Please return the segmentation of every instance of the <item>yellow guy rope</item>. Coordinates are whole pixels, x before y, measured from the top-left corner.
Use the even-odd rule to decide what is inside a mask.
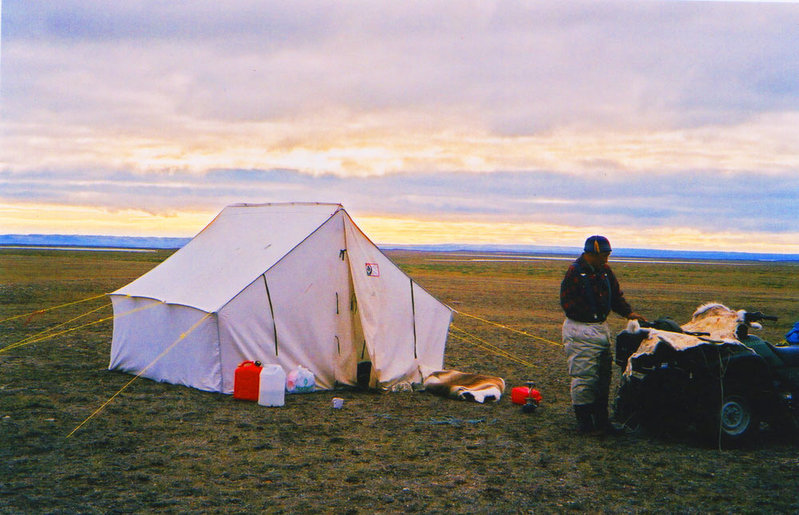
[[[451,324],[451,328],[481,343],[476,343],[465,338],[457,334],[451,334],[456,338],[467,343],[469,343],[476,346],[522,365],[532,368],[536,368],[539,366],[522,359],[484,340]]]
[[[45,335],[61,327],[63,327],[79,319],[111,306],[112,304],[109,303],[78,316],[70,320],[44,330],[39,333],[32,335],[22,340],[4,347],[2,350],[11,350],[9,349],[22,346],[28,343],[29,341]]]
[[[137,379],[142,375],[153,365],[170,351],[174,347],[204,322],[207,318],[211,316],[211,312],[206,314],[181,335],[171,344],[118,391],[113,395],[67,435],[66,438],[70,437],[90,420],[100,412]]]
[[[542,341],[551,344],[555,346],[562,347],[562,343],[555,342],[523,331],[519,330],[473,315],[459,311],[455,310],[455,312],[461,315],[481,321],[498,327]]]
[[[100,298],[106,296],[106,294],[102,294],[93,297],[64,304],[24,314],[14,316],[1,320],[0,319],[0,323],[9,321],[28,316],[39,314],[58,309],[80,303],[86,302]]]
[[[12,344],[0,349],[0,353],[6,352],[6,351],[26,345],[42,341],[78,330],[89,326],[98,324],[113,319],[115,316],[110,316],[91,322],[84,324],[80,326],[55,333],[32,340],[19,342]]]
[[[96,320],[79,326],[43,336],[37,338],[36,336],[27,338],[15,343],[7,345],[6,347],[0,348],[0,354],[12,349],[31,344],[36,343],[81,329],[117,318],[149,308],[159,304],[161,301],[154,301],[153,303],[142,306],[123,313],[114,315]],[[43,332],[38,334],[43,334],[48,331]],[[84,315],[75,318],[80,318]]]

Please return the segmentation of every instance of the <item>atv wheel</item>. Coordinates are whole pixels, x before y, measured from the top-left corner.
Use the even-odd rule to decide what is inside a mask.
[[[759,430],[759,419],[753,410],[752,405],[747,397],[740,395],[725,395],[718,410],[716,419],[718,423],[717,428],[721,443],[730,446],[739,446],[751,440]]]
[[[752,429],[753,415],[748,403],[743,397],[735,396],[731,396],[724,399],[720,409],[720,426],[722,431],[728,436],[733,438],[742,436]]]

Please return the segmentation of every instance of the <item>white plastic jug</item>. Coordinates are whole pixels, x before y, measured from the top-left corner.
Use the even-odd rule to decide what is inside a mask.
[[[285,390],[286,374],[280,365],[272,364],[263,365],[260,376],[258,403],[263,406],[283,406],[285,401]]]
[[[305,393],[314,391],[315,387],[315,377],[312,371],[304,367],[300,366],[298,368],[293,370],[288,373],[286,383],[286,390],[290,393]]]

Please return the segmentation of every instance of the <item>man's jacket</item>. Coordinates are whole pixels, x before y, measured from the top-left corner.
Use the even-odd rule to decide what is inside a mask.
[[[600,323],[605,321],[611,310],[626,318],[633,309],[625,299],[614,273],[608,265],[604,265],[596,269],[589,265],[582,255],[570,265],[562,282],[560,295],[561,305],[567,317],[573,320],[585,323]]]

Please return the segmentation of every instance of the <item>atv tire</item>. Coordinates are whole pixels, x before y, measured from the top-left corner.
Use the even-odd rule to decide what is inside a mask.
[[[723,448],[737,448],[752,442],[759,433],[760,419],[757,412],[753,410],[751,401],[747,396],[735,393],[725,394],[721,402],[716,404],[715,414],[711,419],[708,436],[713,436],[718,444]]]

